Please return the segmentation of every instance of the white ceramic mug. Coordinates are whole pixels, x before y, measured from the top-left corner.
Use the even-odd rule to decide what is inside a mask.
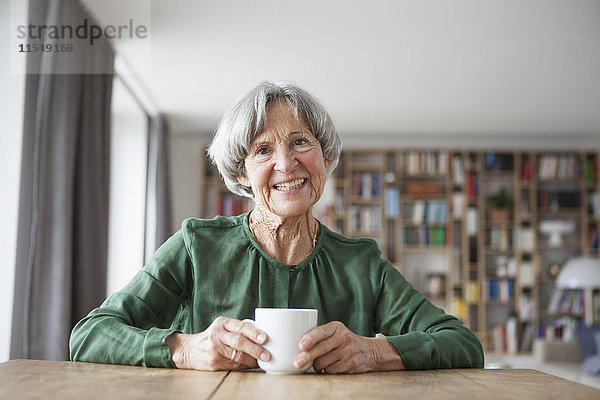
[[[298,345],[301,338],[309,331],[317,326],[318,310],[314,309],[295,309],[273,308],[255,308],[255,320],[244,319],[244,321],[252,324],[267,334],[268,338],[266,343],[262,346],[271,354],[271,359],[267,362],[258,360],[259,367],[269,374],[299,374],[304,372],[312,366],[312,362],[304,368],[299,370],[294,367],[293,362],[296,357],[300,352]]]

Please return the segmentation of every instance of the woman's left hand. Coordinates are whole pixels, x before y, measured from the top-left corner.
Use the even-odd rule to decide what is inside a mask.
[[[404,369],[404,365],[400,356],[392,344],[386,338],[375,338],[363,337],[355,334],[339,321],[335,321],[317,327],[305,334],[299,343],[300,354],[296,357],[294,364],[296,368],[300,369],[314,360],[313,367],[317,373],[324,371],[328,373],[361,373],[371,371],[396,370]]]

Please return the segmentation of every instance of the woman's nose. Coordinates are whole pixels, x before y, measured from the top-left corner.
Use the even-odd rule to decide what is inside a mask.
[[[294,170],[297,164],[297,160],[294,152],[290,151],[277,151],[275,155],[275,169],[281,172],[288,173]]]

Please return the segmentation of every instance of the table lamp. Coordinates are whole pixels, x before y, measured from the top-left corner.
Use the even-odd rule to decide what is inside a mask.
[[[568,260],[561,269],[556,281],[557,288],[562,289],[581,289],[584,293],[585,317],[585,323],[589,326],[594,323],[593,306],[593,290],[600,288],[600,260],[583,256],[573,258]]]

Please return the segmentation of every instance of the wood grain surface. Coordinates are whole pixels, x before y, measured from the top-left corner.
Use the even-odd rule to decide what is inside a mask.
[[[310,373],[302,375],[270,375],[258,370],[233,372],[208,372],[86,363],[25,360],[13,360],[0,364],[0,399],[23,399],[162,399],[227,400],[231,399],[260,400],[279,399],[292,400],[329,399],[417,399],[421,398],[450,400],[498,399],[600,399],[600,391],[595,389],[534,370],[506,370],[454,369],[423,371],[403,371],[370,373],[354,375],[331,375]]]
[[[227,371],[211,372],[156,368],[73,362],[40,361],[34,360],[13,360],[0,364],[0,398],[21,399],[141,399],[149,400],[154,399],[166,400],[185,399],[207,400],[227,375]]]
[[[446,400],[457,399],[465,400],[486,399],[600,399],[600,391],[537,371],[530,370],[445,369],[447,370],[379,372],[355,375],[338,375],[312,374],[279,376],[266,374],[259,372],[231,372],[212,399],[219,400],[239,398],[236,394],[244,393],[244,400],[262,399],[284,399],[288,400],[323,399],[333,400],[338,399],[442,399]]]

